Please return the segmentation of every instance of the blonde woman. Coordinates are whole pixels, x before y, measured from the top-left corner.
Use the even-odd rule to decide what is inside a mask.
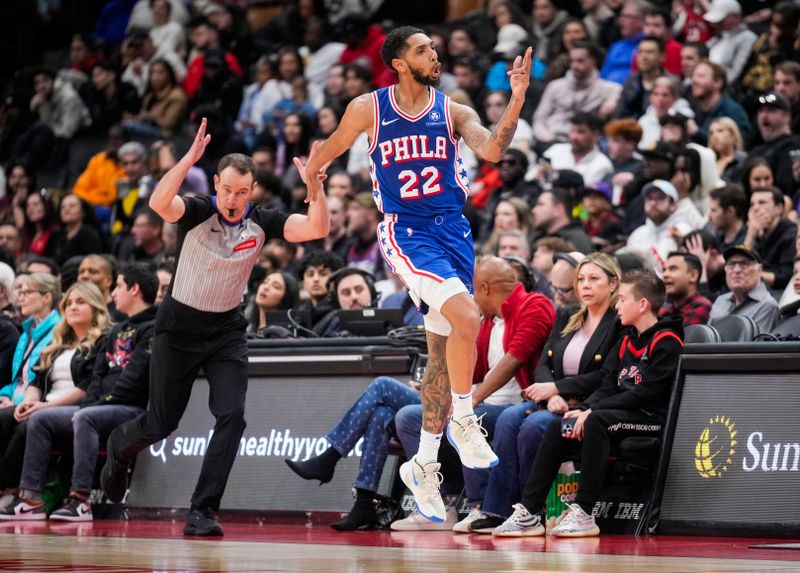
[[[49,430],[59,424],[69,424],[91,381],[95,359],[103,347],[105,339],[104,335],[110,321],[103,293],[93,284],[85,281],[74,284],[67,292],[60,305],[62,319],[53,331],[52,341],[42,350],[36,370],[41,374],[27,388],[25,398],[15,409],[15,418],[20,425],[26,425],[28,429],[27,443],[24,452],[24,467],[38,466],[46,470],[52,445],[49,431],[43,432],[43,428]],[[17,478],[15,483],[26,483],[22,457],[17,462]],[[7,514],[13,497],[0,510],[0,519],[19,518],[15,513]],[[22,485],[26,490],[26,497],[33,493],[28,486]],[[60,509],[50,517],[58,520]],[[84,493],[88,495],[91,483]]]
[[[543,435],[552,420],[559,417],[599,387],[602,377],[601,367],[605,358],[615,347],[622,336],[623,329],[614,310],[621,278],[620,267],[613,257],[603,253],[591,253],[578,263],[574,285],[579,304],[558,310],[555,325],[534,373],[534,383],[524,391],[526,401],[503,411],[497,420],[492,444],[501,464],[491,469],[482,509],[484,517],[472,523],[471,530],[477,533],[490,533],[512,513],[512,504],[518,501]]]
[[[716,153],[716,165],[718,175],[727,182],[736,182],[740,180],[743,168],[748,156],[743,150],[743,139],[736,123],[728,117],[720,117],[712,122],[709,127],[709,147]]]
[[[50,405],[76,404],[82,399],[83,391],[78,388],[88,386],[93,365],[94,353],[93,346],[100,333],[108,324],[108,315],[100,291],[92,284],[90,289],[83,283],[73,286],[61,303],[58,310],[50,309],[49,298],[59,299],[57,282],[49,275],[38,276],[33,273],[23,285],[20,292],[23,296],[23,310],[34,304],[33,298],[37,296],[43,299],[41,313],[48,309],[48,316],[40,325],[48,321],[54,324],[44,336],[33,328],[33,348],[39,348],[34,339],[44,338],[43,348],[36,355],[31,371],[36,376],[27,375],[28,381],[20,401],[14,408],[3,412],[2,434],[8,441],[2,461],[0,485],[5,489],[15,487],[19,481],[25,447],[28,420],[32,414]],[[34,289],[45,290],[47,285],[56,290],[43,294]],[[93,309],[96,304],[102,306],[102,312]],[[89,357],[75,357],[76,353],[89,355]],[[24,350],[28,354],[33,356],[33,351]],[[4,490],[4,496],[10,492]]]

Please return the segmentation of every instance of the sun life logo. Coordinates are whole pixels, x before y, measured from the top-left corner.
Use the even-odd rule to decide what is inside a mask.
[[[701,433],[695,448],[695,465],[701,477],[705,479],[720,478],[732,463],[732,458],[735,453],[736,442],[735,437],[738,433],[735,428],[735,423],[729,418],[717,415],[710,419],[707,426]]]

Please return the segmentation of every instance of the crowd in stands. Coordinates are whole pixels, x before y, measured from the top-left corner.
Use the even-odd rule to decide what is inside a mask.
[[[734,313],[750,316],[763,333],[800,309],[800,264],[797,225],[800,196],[800,7],[796,1],[681,0],[673,2],[634,0],[491,0],[458,20],[423,25],[443,62],[440,89],[456,101],[473,107],[489,128],[499,120],[510,94],[506,70],[528,45],[535,47],[531,83],[511,146],[497,164],[482,162],[461,142],[471,192],[465,209],[478,253],[487,265],[508,264],[515,277],[504,289],[493,283],[478,301],[484,313],[510,325],[503,300],[535,294],[545,329],[523,344],[509,373],[525,393],[508,402],[479,393],[503,460],[497,472],[468,481],[470,501],[490,506],[483,528],[500,526],[520,497],[536,451],[554,414],[562,415],[602,385],[599,365],[581,356],[584,348],[604,357],[615,337],[614,307],[625,269],[651,269],[664,280],[666,301],[636,282],[660,317],[686,325],[710,323]],[[429,22],[426,12],[441,13],[441,2],[408,5],[406,13],[387,1],[295,0],[262,26],[251,26],[243,2],[216,0],[111,0],[57,52],[5,79],[0,122],[0,407],[0,486],[7,495],[22,482],[36,504],[41,491],[41,454],[53,432],[72,432],[74,413],[123,391],[115,423],[135,414],[147,401],[135,348],[145,348],[150,308],[167,296],[177,248],[177,225],[163,222],[146,204],[151,193],[187,147],[201,118],[207,118],[211,141],[202,160],[188,173],[181,195],[213,195],[213,177],[219,158],[234,151],[252,155],[258,167],[253,203],[303,213],[306,190],[292,158],[307,158],[312,144],[332,134],[351,100],[395,80],[378,53],[387,29],[400,23]],[[421,325],[421,313],[382,260],[376,232],[382,217],[373,200],[366,134],[329,168],[326,186],[331,225],[326,239],[298,245],[273,240],[264,247],[242,303],[252,337],[286,337],[269,323],[270,311],[309,311],[308,336],[348,336],[337,311],[381,306],[402,309],[406,326]],[[399,392],[390,414],[378,409],[371,416],[398,417],[398,427],[419,429],[416,397]],[[78,511],[94,461],[77,460],[68,515]],[[580,277],[587,266],[612,290],[582,300]],[[102,372],[119,348],[120,325],[136,339],[117,364],[131,373]],[[37,430],[29,464],[24,428],[35,412],[57,406]],[[367,392],[362,411],[393,390],[384,380]],[[504,352],[488,354],[475,381],[486,382]],[[74,415],[75,444],[96,444],[77,428],[90,417]],[[344,456],[352,438],[331,432],[330,442]],[[375,489],[373,468],[360,475],[357,487]],[[84,305],[79,318],[69,313],[74,305]],[[93,374],[87,364],[94,352],[98,357]],[[581,384],[558,382],[581,375]]]

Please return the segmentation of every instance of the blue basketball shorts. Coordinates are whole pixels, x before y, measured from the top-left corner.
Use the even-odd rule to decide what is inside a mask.
[[[426,329],[436,334],[447,336],[451,333],[450,323],[441,315],[441,308],[448,299],[460,293],[473,294],[474,256],[474,245],[470,227],[465,217],[459,211],[426,217],[401,214],[386,215],[378,227],[378,238],[382,255],[390,269],[404,282],[414,302],[423,313]]]

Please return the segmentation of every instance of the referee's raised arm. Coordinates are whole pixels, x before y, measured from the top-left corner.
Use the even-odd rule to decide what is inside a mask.
[[[191,167],[201,158],[212,136],[206,134],[207,119],[203,118],[191,148],[161,179],[149,200],[149,206],[161,216],[166,222],[173,223],[180,219],[185,211],[185,204],[177,195],[179,189]]]

